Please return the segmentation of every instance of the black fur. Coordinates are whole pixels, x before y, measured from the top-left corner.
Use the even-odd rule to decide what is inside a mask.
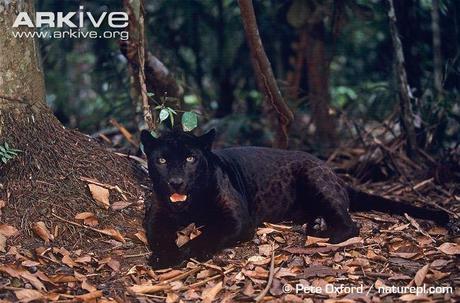
[[[359,192],[347,187],[326,164],[306,152],[282,150],[258,147],[241,147],[210,151],[215,134],[214,130],[200,137],[177,131],[167,133],[158,139],[153,138],[148,131],[142,131],[141,138],[148,160],[149,174],[152,181],[154,194],[144,222],[150,247],[152,251],[151,262],[152,266],[159,268],[175,265],[191,257],[202,259],[208,258],[221,249],[252,238],[256,227],[264,221],[273,222],[291,220],[298,223],[308,223],[311,234],[322,237],[329,237],[331,242],[339,242],[359,234],[359,230],[350,217],[349,210],[368,210],[375,209],[386,212],[401,214],[405,212],[415,216],[444,223],[449,217],[441,211],[427,210]],[[201,235],[180,248],[175,244],[176,232],[192,222],[199,226],[203,226]],[[327,230],[313,229],[317,217],[322,217],[328,225]],[[186,201],[174,203],[170,202],[170,196],[175,193],[188,196]],[[351,206],[349,196],[352,200]]]

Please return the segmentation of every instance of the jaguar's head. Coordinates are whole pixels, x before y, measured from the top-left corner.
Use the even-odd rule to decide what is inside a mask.
[[[206,188],[213,174],[209,157],[213,141],[215,137],[215,131],[214,129],[201,136],[197,136],[177,130],[164,133],[158,138],[154,138],[149,131],[143,130],[141,134],[141,139],[148,162],[149,175],[153,183],[153,188],[161,203],[165,203],[174,210],[180,210],[187,209],[192,201]]]

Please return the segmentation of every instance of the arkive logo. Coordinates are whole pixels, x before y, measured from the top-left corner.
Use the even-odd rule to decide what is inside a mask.
[[[80,6],[78,12],[35,12],[35,25],[32,17],[26,12],[19,12],[19,13],[14,22],[12,27],[16,28],[20,26],[26,26],[30,28],[50,27],[59,28],[66,26],[70,28],[83,28],[85,25],[85,20],[88,20],[91,25],[95,28],[99,28],[104,22],[107,22],[108,26],[112,28],[124,28],[128,26],[128,14],[125,12],[103,12],[99,17],[95,16],[90,12],[84,12],[84,6]],[[77,20],[71,20],[77,18]]]

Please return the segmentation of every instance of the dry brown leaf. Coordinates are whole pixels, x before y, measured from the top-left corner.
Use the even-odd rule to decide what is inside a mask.
[[[421,286],[423,283],[425,279],[428,272],[429,266],[429,264],[426,265],[422,267],[422,268],[418,270],[414,278],[414,282],[417,286]]]
[[[53,275],[49,277],[52,282],[55,283],[62,283],[75,282],[79,282],[79,281],[74,275],[56,274],[58,275]]]
[[[280,224],[276,224],[264,222],[264,225],[267,227],[282,231],[287,231],[292,229],[292,226],[289,226]]]
[[[319,265],[314,265],[307,267],[302,274],[302,278],[308,279],[312,277],[318,277],[335,276],[340,273],[340,271],[327,266]]]
[[[383,256],[379,254],[376,254],[373,249],[368,249],[366,256],[369,259],[379,261],[384,261],[384,263],[387,259]]]
[[[10,225],[4,224],[0,224],[0,234],[4,235],[6,237],[16,236],[19,233],[17,229],[14,227]]]
[[[36,275],[29,272],[25,270],[24,270],[20,272],[20,276],[28,281],[38,290],[42,291],[46,291],[46,288],[42,282],[38,279]]]
[[[411,253],[407,252],[395,253],[391,252],[390,255],[393,256],[402,258],[407,259],[412,259],[419,254],[417,253]]]
[[[2,213],[2,207],[3,209],[6,205],[6,201],[0,199],[0,216]]]
[[[436,260],[435,260],[431,263],[430,268],[441,268],[448,264],[449,263],[453,261],[450,260],[438,259]]]
[[[95,215],[91,212],[83,212],[81,213],[77,213],[79,214],[75,215],[75,219],[78,220],[83,220],[90,217],[94,216]]]
[[[214,300],[217,295],[222,289],[223,284],[222,281],[217,283],[214,286],[204,289],[201,296],[202,302],[206,303],[210,303]]]
[[[288,252],[292,254],[299,254],[312,255],[316,253],[324,253],[333,252],[339,249],[339,247],[332,245],[327,245],[329,246],[319,247],[306,248],[304,247],[292,247],[284,248],[283,250]]]
[[[285,302],[296,303],[313,303],[312,299],[308,298],[304,299],[300,298],[300,297],[293,294],[288,294],[284,296],[284,300]]]
[[[79,257],[75,259],[75,262],[78,263],[87,263],[91,262],[91,256],[87,255],[85,255],[80,257]]]
[[[117,271],[116,272],[120,270],[120,262],[114,259],[111,259],[111,260],[107,262],[107,264],[113,271]]]
[[[399,299],[404,302],[432,302],[432,300],[426,296],[422,295],[410,294],[405,294],[401,296],[400,295]]]
[[[136,294],[144,294],[153,293],[161,291],[169,290],[170,288],[170,286],[166,284],[160,284],[158,285],[135,285],[131,287],[128,288],[128,290]]]
[[[120,210],[125,208],[128,207],[134,203],[123,201],[116,201],[118,202],[114,202],[111,206],[112,209],[115,210]]]
[[[177,295],[173,292],[168,292],[167,295],[166,299],[166,303],[174,303],[179,301],[179,296]]]
[[[120,242],[125,243],[126,241],[120,232],[115,229],[111,228],[106,228],[108,229],[97,230],[101,233],[107,235]]]
[[[430,268],[431,274],[428,275],[430,281],[437,281],[446,277],[450,275],[451,274],[450,272],[446,272],[446,273]]]
[[[30,302],[36,300],[40,300],[44,299],[44,297],[42,293],[36,290],[30,289],[23,289],[19,290],[16,290],[15,293],[16,296],[20,303],[21,302]]]
[[[446,242],[439,246],[438,249],[445,254],[450,255],[455,255],[460,254],[460,245],[459,245],[455,243]]]
[[[135,237],[143,243],[147,245],[148,244],[146,234],[144,231],[138,231],[135,235]]]
[[[256,255],[249,257],[247,261],[256,265],[264,265],[270,263],[271,259],[271,258],[264,257],[259,255]]]
[[[412,280],[412,278],[406,275],[402,274],[393,274],[392,276],[387,279],[390,280]]]
[[[363,239],[360,237],[355,237],[348,239],[343,242],[335,244],[323,243],[318,243],[319,246],[332,246],[340,248],[357,244],[361,244],[363,243]]]
[[[305,246],[311,246],[317,243],[324,243],[329,241],[329,238],[321,238],[317,237],[307,236],[307,237],[306,241]]]
[[[352,299],[343,298],[341,299],[328,299],[324,300],[324,303],[355,303],[356,301]]]
[[[93,291],[86,294],[81,295],[74,297],[79,301],[87,302],[90,301],[95,301],[93,300],[102,297],[103,295],[102,291],[98,290],[95,291]]]
[[[4,265],[5,266],[0,266],[0,272],[3,272],[9,275],[9,276],[17,278],[20,277],[20,273],[17,269],[10,266]]]
[[[88,184],[89,189],[93,198],[98,206],[103,207],[101,208],[107,209],[111,206],[110,205],[109,199],[110,193],[108,189],[94,184]]]
[[[0,272],[3,272],[7,274],[12,277],[17,278],[21,277],[29,282],[38,290],[42,290],[46,291],[46,289],[42,282],[37,278],[36,274],[33,274],[25,270],[16,268],[16,267],[6,265],[4,266],[0,266]],[[48,280],[47,277],[46,280]]]
[[[30,260],[26,260],[22,262],[21,265],[25,267],[28,267],[39,266],[41,263],[34,261]]]
[[[278,268],[276,273],[275,276],[276,278],[291,277],[296,277],[297,275],[297,273],[293,272],[295,271],[289,268],[283,267],[282,268]]]
[[[0,234],[0,252],[6,252],[6,240],[7,242],[6,236],[5,236],[2,234]]]
[[[168,280],[177,276],[183,273],[183,271],[179,270],[171,270],[158,276],[158,279],[161,281]]]
[[[46,226],[44,222],[40,221],[39,222],[35,222],[32,226],[32,228],[36,235],[38,236],[47,243],[53,240],[54,240],[54,236],[51,233]]]
[[[272,246],[271,244],[261,244],[263,245],[259,245],[258,250],[259,250],[259,254],[262,255],[267,256],[271,256],[273,247]]]
[[[62,263],[63,263],[70,267],[70,268],[74,268],[72,267],[79,265],[68,255],[64,255],[62,259]]]
[[[97,291],[97,288],[87,281],[87,279],[86,279],[82,281],[81,288],[85,290],[86,290],[91,293],[92,292]]]
[[[97,226],[99,222],[98,222],[97,218],[94,213],[88,212],[84,212],[77,214],[75,217],[76,220],[83,220],[83,223],[86,225],[93,226],[91,227]]]
[[[260,236],[260,235],[273,233],[274,232],[279,232],[279,231],[272,228],[265,227],[263,228],[259,228],[257,229],[256,234]]]
[[[192,223],[188,225],[188,226],[181,230],[176,233],[177,237],[176,240],[176,246],[181,247],[201,234],[201,231],[196,227],[195,223]]]

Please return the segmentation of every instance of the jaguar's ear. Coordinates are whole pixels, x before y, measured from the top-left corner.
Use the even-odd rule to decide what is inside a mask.
[[[210,150],[212,147],[212,145],[216,135],[216,131],[215,129],[211,129],[211,130],[204,134],[204,135],[197,137],[201,145],[202,146],[203,146],[205,150]]]
[[[151,133],[147,130],[142,130],[140,138],[143,146],[144,152],[147,155],[154,149],[157,144],[159,140],[153,137]]]

